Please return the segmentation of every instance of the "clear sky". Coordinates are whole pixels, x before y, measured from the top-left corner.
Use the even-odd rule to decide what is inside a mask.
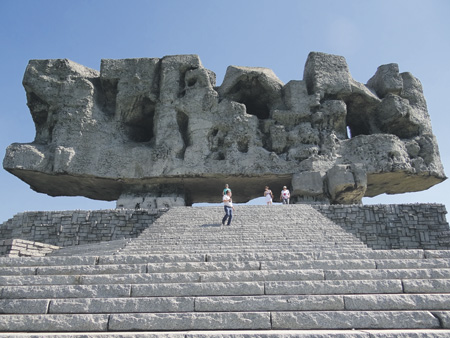
[[[421,81],[431,117],[432,125],[440,147],[441,157],[448,176],[450,168],[450,112],[448,101],[450,94],[450,0],[314,0],[159,0],[75,0],[0,0],[0,46],[1,50],[0,79],[0,158],[4,159],[6,147],[14,142],[25,143],[33,141],[35,134],[34,124],[26,104],[26,95],[21,83],[29,59],[47,59],[66,58],[99,71],[101,58],[161,57],[178,54],[198,54],[204,66],[217,74],[217,85],[221,84],[227,67],[231,65],[270,68],[285,83],[303,78],[303,69],[309,52],[316,51],[344,56],[354,79],[365,84],[375,73],[378,66],[389,63],[398,63],[401,72],[410,72]],[[0,224],[18,212],[42,210],[102,209],[115,207],[115,202],[104,202],[75,197],[52,197],[32,191],[28,185],[0,168]],[[362,199],[364,204],[393,203],[441,203],[450,208],[450,183],[446,181],[423,192]]]

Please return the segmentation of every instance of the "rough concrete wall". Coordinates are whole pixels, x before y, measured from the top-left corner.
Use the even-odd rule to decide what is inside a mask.
[[[0,225],[0,238],[5,239],[20,239],[34,241],[63,247],[100,242],[101,241],[109,241],[126,238],[135,238],[156,219],[165,211],[163,210],[125,210],[118,209],[114,210],[81,211],[81,210],[70,211],[30,212],[19,213],[9,220]]]
[[[445,249],[450,248],[450,230],[445,216],[447,212],[444,205],[438,204],[402,204],[399,205],[313,205],[318,211],[358,237],[370,247],[374,249]]]

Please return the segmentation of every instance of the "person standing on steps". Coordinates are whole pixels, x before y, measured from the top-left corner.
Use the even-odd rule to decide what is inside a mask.
[[[280,197],[280,201],[282,201],[282,204],[289,204],[290,200],[290,193],[286,186],[284,186],[281,192]]]
[[[273,195],[272,191],[270,190],[268,186],[265,186],[264,196],[267,204],[268,206],[272,205]]]
[[[226,225],[225,224],[228,218],[228,222],[227,225],[230,226],[233,214],[234,209],[235,210],[232,203],[231,194],[231,190],[228,190],[224,196],[223,197],[223,201],[224,205],[225,215],[222,220],[222,225]]]
[[[227,191],[230,191],[231,194],[231,189],[230,189],[228,184],[225,184],[225,189],[223,191],[223,195],[224,197],[227,193]]]

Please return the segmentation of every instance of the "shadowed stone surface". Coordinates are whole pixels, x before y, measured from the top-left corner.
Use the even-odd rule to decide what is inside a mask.
[[[197,55],[181,55],[152,58],[102,60],[99,72],[66,59],[29,61],[23,80],[32,117],[36,126],[35,141],[27,144],[12,144],[7,149],[3,164],[4,168],[29,184],[34,190],[53,196],[72,196],[79,195],[102,200],[118,200],[117,207],[158,208],[202,202],[218,202],[217,194],[226,182],[232,187],[235,202],[244,202],[262,195],[263,186],[268,185],[277,193],[285,184],[291,189],[293,202],[316,201],[344,204],[361,202],[362,197],[424,190],[446,179],[440,159],[420,81],[408,73],[400,73],[397,64],[381,65],[366,85],[353,80],[344,57],[314,52],[307,57],[302,80],[293,80],[284,85],[270,69],[230,66],[221,85],[216,87],[215,73],[203,67]]]

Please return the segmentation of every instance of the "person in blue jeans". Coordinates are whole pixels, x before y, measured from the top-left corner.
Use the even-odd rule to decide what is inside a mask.
[[[222,225],[226,225],[225,224],[228,218],[228,222],[227,225],[229,226],[231,223],[232,218],[234,209],[232,202],[231,195],[231,190],[230,191],[229,189],[223,197],[223,201],[224,205],[225,215],[222,220]]]

